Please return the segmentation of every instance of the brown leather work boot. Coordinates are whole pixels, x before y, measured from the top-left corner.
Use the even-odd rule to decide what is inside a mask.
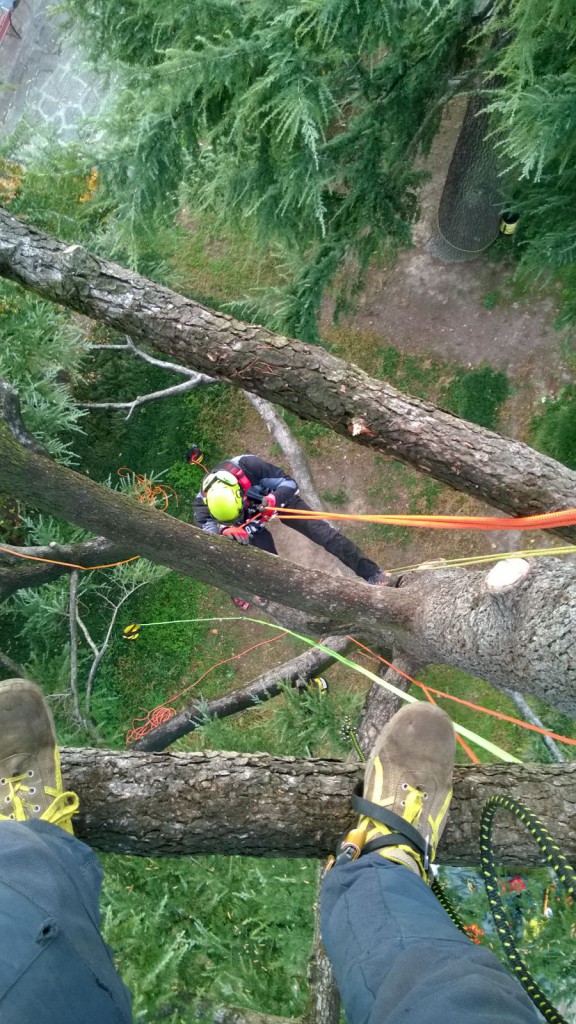
[[[63,790],[59,755],[53,719],[41,690],[31,681],[16,678],[0,681],[0,821],[46,820],[73,834],[71,816],[78,811],[79,803],[77,795]]]
[[[377,851],[384,858],[406,866],[426,880],[429,865],[434,858],[439,840],[445,827],[452,794],[452,779],[455,751],[455,735],[451,720],[443,710],[429,703],[420,702],[403,707],[384,728],[377,740],[366,769],[362,796],[354,795],[353,806],[361,815],[357,828],[365,833],[362,854]]]

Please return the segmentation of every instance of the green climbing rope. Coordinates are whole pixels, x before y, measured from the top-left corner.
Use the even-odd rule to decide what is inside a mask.
[[[530,973],[518,952],[500,893],[495,860],[492,845],[492,834],[494,817],[497,809],[505,809],[517,817],[526,827],[565,888],[568,896],[576,894],[576,873],[558,847],[554,839],[534,813],[523,803],[513,798],[502,795],[495,795],[487,800],[483,808],[480,827],[480,846],[481,868],[491,913],[506,956],[516,976],[548,1024],[570,1024],[567,1020],[558,1012]],[[455,925],[466,934],[466,928],[438,879],[434,878],[431,884],[431,889]],[[366,762],[350,719],[347,715],[340,730],[341,738],[353,746],[361,762]]]
[[[481,867],[492,916],[505,953],[516,976],[530,997],[549,1024],[569,1024],[550,1002],[530,973],[520,956],[514,942],[512,930],[500,894],[492,845],[492,834],[494,815],[498,809],[508,810],[525,825],[547,861],[565,887],[567,896],[576,893],[576,874],[558,847],[554,839],[539,820],[527,806],[511,797],[496,795],[488,800],[483,809],[480,828]]]

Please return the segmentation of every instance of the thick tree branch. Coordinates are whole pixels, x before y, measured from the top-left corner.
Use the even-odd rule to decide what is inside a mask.
[[[195,702],[133,744],[132,749],[151,751],[162,751],[177,739],[197,729],[209,718],[224,718],[242,712],[278,695],[282,684],[310,678],[313,674],[325,670],[335,659],[327,653],[314,648],[260,676],[242,688],[205,703]],[[329,637],[322,640],[323,645],[343,654],[352,645],[346,637]]]
[[[80,245],[67,245],[24,224],[5,211],[0,211],[0,274],[40,294],[140,339],[190,368],[234,383],[313,421],[320,422],[366,446],[412,464],[444,482],[516,516],[576,506],[576,473],[527,447],[401,393],[321,349],[301,343],[216,312],[84,250]],[[576,526],[563,530],[565,536],[576,537]]]
[[[22,448],[0,424],[0,472],[5,487],[14,495],[92,531],[108,535],[152,561],[242,596],[256,593],[306,615],[304,630],[313,635],[363,633],[378,645],[398,646],[417,661],[453,665],[491,682],[496,686],[530,693],[568,713],[576,712],[576,648],[573,625],[576,608],[576,565],[553,558],[542,559],[503,593],[488,584],[494,574],[445,568],[406,577],[406,585],[396,589],[371,587],[362,582],[302,568],[254,549],[246,550],[224,538],[207,534],[156,509],[144,507],[130,497],[108,489],[81,475]]]
[[[81,811],[76,830],[80,838],[101,850],[152,856],[181,856],[212,853],[263,856],[325,857],[355,820],[350,805],[351,791],[364,772],[358,765],[318,759],[279,758],[267,755],[208,752],[184,754],[155,754],[82,748],[61,751],[65,784],[79,794]],[[440,863],[473,864],[479,861],[478,832],[481,807],[490,794],[510,792],[528,804],[551,830],[568,859],[576,860],[576,832],[573,827],[576,806],[576,761],[565,765],[484,765],[456,767],[454,801],[439,856]],[[497,854],[508,863],[538,863],[539,854],[515,819],[504,815],[495,831]]]
[[[77,544],[19,547],[5,544],[0,552],[0,602],[6,599],[20,589],[39,586],[52,581],[64,574],[74,571],[74,566],[92,567],[111,564],[132,557],[135,553],[133,545],[127,544],[121,545],[101,537],[97,537],[92,540]],[[57,565],[33,561],[36,558],[49,560],[53,559],[70,565]],[[37,505],[36,497],[31,495],[29,499],[32,504]]]

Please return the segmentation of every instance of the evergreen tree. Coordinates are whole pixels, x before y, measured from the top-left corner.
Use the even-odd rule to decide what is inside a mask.
[[[469,0],[446,0],[442,4],[408,0],[395,4],[373,0],[360,9],[353,0],[297,0],[280,12],[273,0],[222,1],[202,0],[192,5],[181,0],[159,7],[150,0],[114,4],[107,0],[68,0],[68,9],[100,67],[103,53],[119,74],[119,99],[109,119],[104,169],[119,204],[118,223],[133,231],[161,205],[172,210],[182,190],[216,211],[223,221],[252,234],[261,244],[280,243],[290,263],[290,280],[282,309],[285,329],[303,338],[316,338],[316,316],[326,284],[338,275],[340,309],[356,291],[373,254],[410,242],[410,225],[417,211],[416,188],[422,176],[414,167],[415,156],[427,150],[436,130],[453,73],[460,65],[471,18]]]
[[[576,261],[576,231],[574,201],[576,181],[576,6],[573,0],[551,4],[543,0],[499,0],[490,28],[506,33],[507,45],[500,50],[496,70],[501,82],[490,107],[493,128],[498,131],[499,145],[509,171],[516,182],[509,193],[513,209],[521,215],[519,238],[522,267],[532,275],[545,271],[561,277],[565,284],[562,300],[564,322],[575,322],[576,310],[573,287]]]

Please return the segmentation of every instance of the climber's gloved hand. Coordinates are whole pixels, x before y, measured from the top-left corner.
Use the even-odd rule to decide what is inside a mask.
[[[264,497],[259,514],[260,518],[265,522],[274,516],[277,511],[276,498],[274,494],[269,494]]]
[[[221,530],[221,535],[234,540],[241,544],[249,544],[249,534],[244,526],[232,526],[230,527],[226,527]]]

